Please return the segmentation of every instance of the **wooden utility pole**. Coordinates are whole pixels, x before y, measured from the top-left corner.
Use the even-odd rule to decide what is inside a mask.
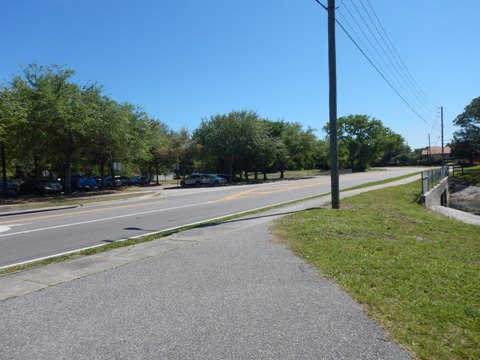
[[[429,144],[428,149],[428,153],[427,151],[429,161],[429,165],[431,165],[432,160],[431,147],[430,132],[428,135],[428,140]]]
[[[441,148],[441,158],[442,168],[444,165],[444,134],[443,117],[443,106],[441,106]]]
[[[336,60],[335,17],[335,0],[328,0],[328,46],[329,68],[329,115],[330,137],[330,154],[331,176],[331,193],[332,209],[340,209],[339,190],[339,178],[338,157],[337,134],[337,99],[336,76]]]

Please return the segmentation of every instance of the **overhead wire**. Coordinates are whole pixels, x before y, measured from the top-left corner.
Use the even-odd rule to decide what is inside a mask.
[[[382,39],[382,35],[379,31],[372,17],[364,5],[362,0],[358,0],[364,10],[362,14],[362,10],[355,4],[355,1],[351,1],[353,7],[371,36],[374,40],[374,42],[370,41],[369,42],[376,52],[384,64],[391,77],[390,80],[395,83],[409,101],[414,104],[417,109],[425,114],[429,114],[433,111],[416,95],[411,86],[405,78],[405,76],[394,61],[395,57],[388,53],[386,48],[379,39]],[[377,50],[377,46],[380,48],[381,52]],[[354,18],[353,14],[350,11],[350,15]],[[358,27],[362,26],[356,22]],[[371,25],[369,23],[373,24],[373,30]]]
[[[355,2],[351,1],[356,13],[360,18],[363,25],[357,20],[355,15],[348,8],[347,4],[345,2],[345,8],[350,16],[354,21],[356,25],[361,31],[365,39],[367,39],[370,46],[374,50],[376,54],[373,58],[378,57],[384,65],[378,69],[382,71],[384,76],[388,78],[390,82],[416,110],[416,112],[421,113],[423,118],[431,116],[432,110],[425,105],[411,89],[409,90],[408,83],[405,82],[403,75],[387,52],[365,17]],[[368,18],[373,20],[369,13],[367,14]],[[370,40],[371,36],[374,41]],[[367,31],[364,30],[365,27]],[[378,50],[379,47],[381,51]]]
[[[381,24],[375,12],[374,15],[385,34],[393,49],[393,51],[387,46],[391,54],[397,53],[398,59],[394,56],[395,62],[403,64],[401,68],[397,68],[376,36],[357,6],[354,4],[355,9],[379,46],[384,54],[395,70],[407,85],[411,93],[408,100],[405,95],[396,88],[401,87],[404,93],[408,93],[404,85],[399,80],[399,78],[385,60],[357,20],[342,0],[342,5],[356,24],[375,52],[385,66],[382,66],[366,45],[358,34],[345,16],[340,12],[338,12],[354,35],[353,37],[342,23],[336,17],[335,21],[370,64],[381,77],[397,95],[418,118],[434,129],[436,127],[426,120],[427,119],[419,113],[429,109],[428,105],[418,99],[418,95],[412,88],[412,84],[408,85],[408,81],[405,80],[407,72],[411,82],[415,85],[419,94],[420,92],[418,84],[414,81],[413,77],[406,67],[403,61],[399,56],[384,28]],[[367,12],[367,15],[386,45],[386,42],[375,24],[374,24],[372,16]],[[318,0],[314,0],[327,11],[329,10],[325,5]],[[423,105],[423,111],[418,110],[419,103]],[[391,79],[384,73],[390,72]],[[374,10],[369,0],[367,0],[372,10]],[[410,103],[415,102],[417,109]],[[367,10],[362,1],[362,7]],[[415,101],[410,100],[412,96]],[[400,74],[405,70],[404,75]],[[358,44],[362,44],[363,48]],[[427,99],[426,95],[422,95]]]
[[[398,52],[395,46],[388,35],[380,20],[371,4],[370,0],[367,0],[368,4],[374,15],[387,40],[400,63],[414,86],[417,90],[420,95],[432,106],[436,109],[438,107],[425,93],[418,84],[406,66],[402,58]]]

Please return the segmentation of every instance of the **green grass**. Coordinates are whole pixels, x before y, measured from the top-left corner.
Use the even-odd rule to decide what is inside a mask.
[[[342,210],[314,209],[283,218],[276,227],[276,232],[294,251],[302,256],[325,276],[337,282],[355,299],[363,305],[366,312],[386,328],[393,339],[422,359],[480,359],[480,228],[458,222],[428,211],[418,204],[419,181],[408,185],[389,188],[363,194],[342,201]]]
[[[372,182],[352,187],[342,190],[340,191],[346,191],[351,190],[360,189],[372,186],[380,185],[403,179],[412,177],[419,174],[420,173],[412,173],[410,174],[404,175],[393,178]]]
[[[477,166],[465,167],[464,170],[469,171],[480,171],[480,165],[475,165]]]

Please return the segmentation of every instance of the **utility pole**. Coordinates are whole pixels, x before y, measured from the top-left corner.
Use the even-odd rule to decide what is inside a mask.
[[[432,163],[431,159],[432,155],[431,157],[431,148],[430,133],[428,135],[428,140],[429,144],[428,151],[429,164],[431,165],[431,161]]]
[[[335,0],[328,0],[328,47],[329,69],[329,115],[330,137],[330,155],[331,177],[331,193],[332,209],[340,209],[339,190],[339,180],[338,157],[337,134],[337,100],[336,77],[336,64],[335,13]]]
[[[442,146],[441,153],[441,160],[442,168],[444,165],[444,134],[443,117],[443,106],[441,106],[441,142],[441,148]]]

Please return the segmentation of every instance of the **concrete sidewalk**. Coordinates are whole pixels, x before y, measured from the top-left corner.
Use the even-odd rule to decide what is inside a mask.
[[[290,213],[321,205],[330,200],[330,195],[213,225],[181,232],[158,240],[0,277],[0,359],[34,359],[200,359],[409,359],[410,355],[389,340],[386,333],[363,313],[362,309],[334,284],[317,275],[307,263],[276,242],[269,230],[273,220]],[[415,179],[409,178],[394,183],[341,193],[342,198],[381,187],[398,185]]]

